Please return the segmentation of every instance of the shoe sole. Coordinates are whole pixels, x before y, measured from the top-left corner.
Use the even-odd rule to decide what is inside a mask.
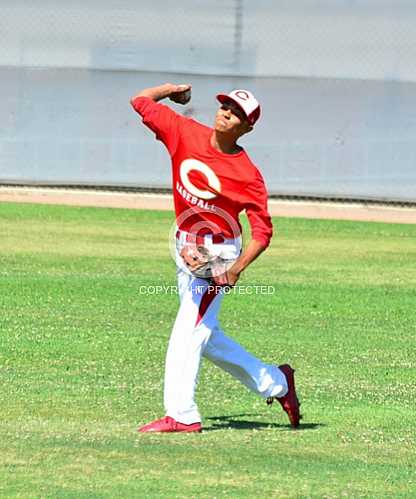
[[[195,430],[189,431],[185,430],[185,431],[180,430],[164,431],[151,430],[147,431],[143,431],[137,430],[139,434],[140,432],[141,434],[150,433],[191,433],[202,433],[202,430]]]
[[[282,406],[283,410],[285,411],[289,418],[292,428],[295,429],[299,427],[302,416],[300,413],[300,408],[301,404],[297,396],[295,383],[295,379],[294,375],[295,371],[290,365],[286,364],[279,366],[280,368],[288,379],[288,385],[291,385],[293,388],[294,396],[296,401],[298,417],[294,417]],[[282,370],[283,366],[284,370]]]

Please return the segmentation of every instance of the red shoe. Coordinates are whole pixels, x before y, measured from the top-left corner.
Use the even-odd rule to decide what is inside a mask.
[[[202,427],[200,422],[187,425],[176,421],[176,420],[168,416],[154,421],[139,428],[138,427],[138,432],[197,432],[202,432]]]
[[[282,365],[278,367],[285,375],[287,380],[288,386],[288,391],[286,395],[282,397],[269,397],[267,400],[267,404],[269,405],[273,403],[274,399],[278,400],[281,405],[283,409],[287,414],[289,418],[292,427],[297,428],[302,417],[299,412],[300,404],[296,394],[294,375],[295,370],[291,368],[291,366],[287,364]]]

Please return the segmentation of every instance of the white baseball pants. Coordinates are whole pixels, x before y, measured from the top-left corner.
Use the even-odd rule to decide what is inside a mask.
[[[225,335],[221,329],[217,317],[224,294],[210,286],[207,280],[195,277],[189,274],[178,253],[185,242],[186,233],[181,232],[176,246],[177,250],[176,261],[180,307],[172,331],[166,357],[164,393],[164,404],[167,415],[184,424],[189,424],[202,421],[194,398],[200,364],[202,355],[233,376],[251,390],[264,398],[275,396],[281,397],[287,393],[286,378],[277,366],[265,364],[248,352],[237,343]],[[234,254],[235,259],[240,253],[241,239],[230,240],[214,245],[207,235],[205,244],[217,252],[227,253],[227,257]]]

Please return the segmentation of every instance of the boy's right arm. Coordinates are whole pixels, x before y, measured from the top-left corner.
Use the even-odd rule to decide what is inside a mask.
[[[185,119],[168,106],[158,103],[158,101],[168,97],[173,101],[178,103],[185,104],[190,100],[191,86],[186,84],[178,85],[167,83],[162,85],[145,89],[131,99],[130,102],[133,108],[142,118],[144,124],[155,133],[157,139],[163,142],[167,148],[172,157],[175,153],[178,145],[182,123]]]
[[[144,89],[138,94],[133,97],[130,101],[132,105],[135,100],[139,97],[147,97],[157,102],[165,98],[170,98],[174,102],[182,104],[186,104],[190,100],[191,94],[191,85],[187,84],[175,84],[167,83],[162,85],[145,89]]]

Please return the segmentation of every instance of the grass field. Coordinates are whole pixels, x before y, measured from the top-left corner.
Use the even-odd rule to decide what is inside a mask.
[[[175,270],[169,255],[167,235],[173,219],[171,213],[159,212],[6,204],[0,205],[0,379],[0,497],[32,498],[243,497],[416,497],[415,409],[416,393],[415,327],[416,323],[416,226],[290,219],[275,219],[276,235],[270,249],[247,270],[239,283],[275,286],[274,295],[231,295],[225,298],[220,318],[225,331],[267,362],[290,362],[296,367],[304,417],[302,428],[293,432],[277,404],[271,408],[227,375],[206,362],[202,368],[197,400],[205,421],[203,434],[139,435],[135,427],[163,415],[162,384],[165,349],[179,300],[176,295],[140,295],[139,288],[144,285],[175,285]]]

